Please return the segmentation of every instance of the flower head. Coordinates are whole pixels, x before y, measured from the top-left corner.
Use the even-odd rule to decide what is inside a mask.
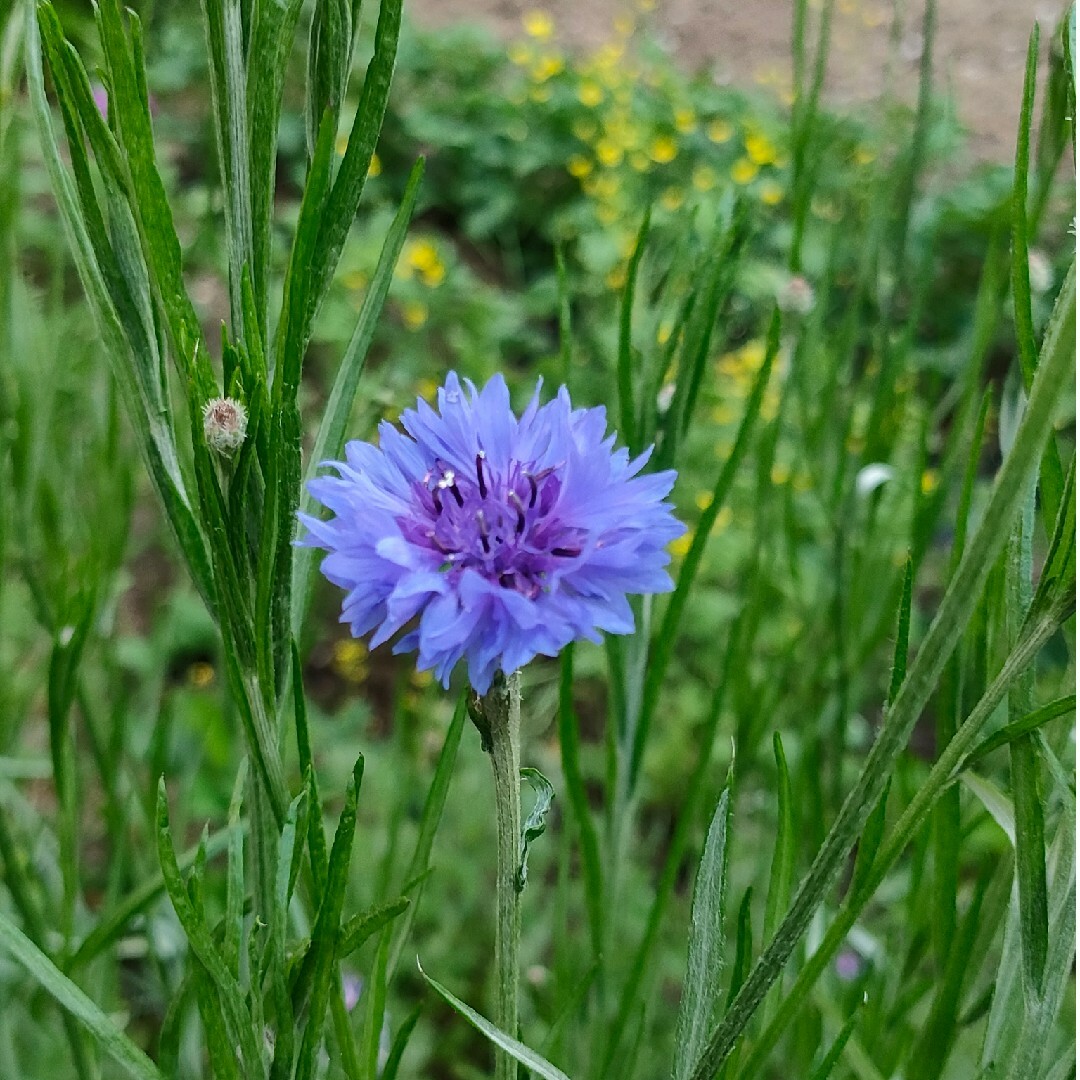
[[[246,437],[247,421],[247,414],[243,404],[231,398],[225,397],[208,400],[203,410],[204,432],[208,444],[216,451],[226,456],[231,454],[242,445]]]
[[[330,551],[321,566],[327,579],[346,590],[341,619],[357,638],[373,631],[373,648],[417,620],[395,644],[395,653],[418,649],[418,668],[432,670],[445,686],[457,661],[465,659],[472,688],[484,694],[498,669],[510,674],[537,654],[553,656],[574,639],[600,640],[599,631],[624,634],[634,630],[628,595],[670,591],[667,544],[685,531],[664,500],[674,484],[675,472],[640,475],[649,453],[632,460],[607,433],[604,408],[573,409],[565,387],[552,402],[540,404],[539,387],[520,419],[511,410],[507,385],[498,374],[481,389],[451,373],[437,395],[437,410],[422,401],[402,415],[403,433],[384,421],[378,447],[357,440],[346,445],[346,462],[332,462],[338,474],[312,480],[309,491],[335,515],[326,522],[301,514],[309,533],[299,542]]]

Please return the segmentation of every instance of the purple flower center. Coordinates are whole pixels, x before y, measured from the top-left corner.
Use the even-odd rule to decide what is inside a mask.
[[[552,570],[581,555],[585,532],[568,525],[554,512],[562,489],[558,466],[537,469],[530,464],[512,461],[504,476],[495,471],[482,451],[476,455],[474,472],[464,476],[438,458],[423,479],[412,484],[417,512],[397,519],[404,537],[411,542],[438,552],[444,557],[442,570],[453,573],[472,568],[493,582],[532,598],[544,588],[545,580]]]

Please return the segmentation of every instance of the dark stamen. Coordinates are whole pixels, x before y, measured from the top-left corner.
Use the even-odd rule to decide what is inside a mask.
[[[530,489],[529,509],[534,507],[536,503],[538,495],[538,487],[535,479],[531,473],[527,473],[526,476]]]
[[[456,482],[449,486],[449,490],[454,497],[459,507],[463,506],[464,502],[463,496],[462,496]]]
[[[487,494],[487,489],[483,472],[483,461],[485,456],[483,450],[476,455],[476,471],[479,491],[482,498],[486,498]]]
[[[488,537],[488,528],[485,516],[482,510],[476,512],[476,519],[480,532],[480,539],[483,550],[485,554],[489,554],[491,549]]]
[[[516,525],[515,530],[516,534],[520,535],[524,532],[526,521],[524,507],[521,499],[516,491],[511,490],[508,494],[507,499],[514,505],[516,512]]]
[[[437,515],[441,515],[443,510],[442,504],[439,495],[438,489],[434,489],[431,493],[436,512]]]
[[[551,555],[558,557],[576,558],[581,555],[581,549],[576,549],[557,547],[552,549]]]

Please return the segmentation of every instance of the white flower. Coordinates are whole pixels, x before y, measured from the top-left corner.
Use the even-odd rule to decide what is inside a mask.
[[[891,479],[895,473],[892,467],[883,463],[871,463],[860,470],[855,479],[855,487],[857,494],[865,497]]]

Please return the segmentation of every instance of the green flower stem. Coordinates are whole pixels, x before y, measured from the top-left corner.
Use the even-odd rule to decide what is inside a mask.
[[[481,700],[481,711],[486,725],[495,783],[497,843],[497,872],[496,891],[497,915],[495,940],[497,991],[495,1016],[497,1026],[515,1039],[518,1033],[518,990],[520,923],[520,893],[516,884],[521,855],[520,752],[520,681],[518,672],[507,677],[497,676],[490,690]],[[495,1080],[515,1080],[518,1063],[505,1052],[497,1049]]]

